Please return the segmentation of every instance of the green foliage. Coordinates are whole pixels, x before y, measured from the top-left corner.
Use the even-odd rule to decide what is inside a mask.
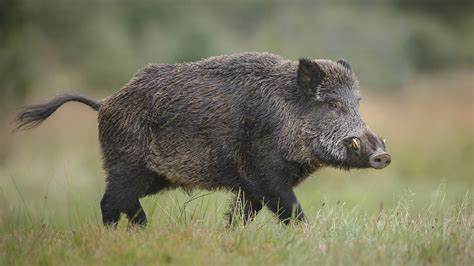
[[[116,2],[91,0],[79,1],[46,0],[42,1],[22,0],[2,0],[0,5],[0,90],[2,102],[13,102],[39,90],[101,90],[114,91],[124,84],[137,69],[150,62],[169,63],[191,61],[212,55],[249,51],[270,51],[295,60],[300,57],[329,58],[335,59],[343,57],[349,60],[365,85],[371,88],[397,88],[417,72],[428,70],[432,71],[462,65],[472,65],[473,59],[472,44],[472,12],[468,12],[470,2],[447,5],[456,17],[455,24],[439,16],[440,12],[426,12],[419,8],[422,1],[404,1],[396,0],[375,4],[364,1],[346,1],[336,4],[301,1],[294,2],[246,1],[207,1],[191,2],[171,1],[125,0]],[[442,10],[441,5],[430,5],[435,10]]]
[[[452,24],[456,24],[465,17],[472,16],[472,12],[474,11],[474,5],[472,1],[468,0],[452,0],[448,2],[437,0],[432,1],[428,0],[393,0],[394,5],[404,11],[409,12],[416,12],[423,13],[442,18],[443,19]]]
[[[0,1],[0,41],[0,68],[0,102],[3,106],[8,102],[7,99],[15,100],[15,99],[24,97],[26,93],[26,89],[30,76],[27,71],[27,65],[26,63],[28,59],[27,54],[22,51],[21,46],[24,39],[23,37],[25,24],[26,23],[25,18],[20,15],[20,5],[17,1],[11,0],[7,0],[3,1]],[[0,106],[0,112],[5,108]]]

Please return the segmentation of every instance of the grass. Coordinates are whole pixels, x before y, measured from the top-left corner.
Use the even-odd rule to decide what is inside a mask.
[[[445,206],[445,193],[440,188],[430,205],[417,211],[413,210],[414,193],[409,190],[404,191],[394,208],[386,209],[382,207],[371,215],[357,207],[348,208],[344,202],[326,203],[309,216],[309,224],[294,224],[288,227],[277,223],[270,213],[264,212],[252,223],[244,227],[239,224],[231,229],[226,229],[221,215],[223,211],[219,203],[226,197],[225,193],[205,194],[199,191],[191,195],[177,193],[150,198],[147,207],[152,218],[151,226],[145,229],[130,229],[123,220],[117,230],[104,229],[96,219],[85,220],[79,225],[58,228],[41,222],[41,216],[22,224],[15,220],[20,214],[15,210],[10,211],[10,221],[3,220],[0,247],[1,263],[5,265],[58,264],[152,264],[247,265],[264,265],[283,264],[287,265],[340,264],[375,265],[385,264],[402,265],[435,264],[458,265],[471,265],[474,260],[474,219],[472,199],[469,195],[464,195],[463,200],[457,204]],[[155,214],[150,208],[155,205]]]
[[[408,86],[403,94],[367,97],[362,104],[362,112],[374,131],[383,133],[393,158],[392,165],[383,171],[367,170],[344,172],[331,169],[324,169],[316,173],[295,190],[309,219],[308,225],[296,224],[286,227],[278,223],[273,215],[266,210],[259,214],[254,222],[244,227],[240,224],[227,230],[224,215],[228,208],[231,195],[223,191],[210,192],[196,190],[189,194],[179,190],[166,192],[141,200],[151,225],[144,229],[128,229],[124,218],[116,230],[106,230],[101,225],[101,217],[98,205],[104,188],[97,137],[96,114],[81,105],[71,104],[63,108],[42,126],[34,131],[11,135],[7,133],[1,138],[7,145],[6,160],[0,164],[0,265],[102,265],[106,264],[243,265],[474,265],[474,179],[474,137],[472,93],[472,72],[418,80]]]

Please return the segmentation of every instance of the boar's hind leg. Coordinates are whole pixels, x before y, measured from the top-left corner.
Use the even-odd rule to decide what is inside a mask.
[[[262,204],[260,199],[256,199],[251,197],[249,193],[246,193],[241,190],[239,190],[236,194],[234,201],[231,203],[231,207],[227,214],[229,225],[233,225],[237,223],[241,219],[244,225],[253,220],[257,214],[262,208]]]
[[[106,191],[101,201],[101,205],[102,215],[104,225],[109,226],[116,226],[119,220],[121,213],[125,213],[129,219],[130,223],[133,224],[146,225],[147,219],[145,214],[139,201],[139,197],[138,192],[133,189],[111,182],[107,184]]]
[[[116,226],[122,213],[126,214],[129,220],[130,224],[142,225],[146,225],[147,219],[144,211],[138,199],[150,193],[151,189],[154,194],[165,187],[168,184],[164,182],[156,182],[155,179],[160,178],[148,170],[141,168],[143,169],[132,169],[128,171],[121,170],[116,172],[109,172],[105,193],[101,201],[101,207],[104,225],[109,226]]]

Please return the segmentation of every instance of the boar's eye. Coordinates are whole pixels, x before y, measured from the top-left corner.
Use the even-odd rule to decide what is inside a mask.
[[[342,103],[338,101],[331,101],[327,103],[328,107],[331,109],[337,109],[342,107]]]

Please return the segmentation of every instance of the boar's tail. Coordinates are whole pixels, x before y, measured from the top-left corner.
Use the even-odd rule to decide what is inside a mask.
[[[62,105],[67,102],[72,101],[80,102],[87,105],[97,112],[100,107],[100,102],[94,100],[78,94],[62,94],[44,103],[35,105],[27,106],[20,112],[18,114],[16,118],[17,130],[26,129],[30,129],[35,127],[39,125],[44,121],[51,115]]]

